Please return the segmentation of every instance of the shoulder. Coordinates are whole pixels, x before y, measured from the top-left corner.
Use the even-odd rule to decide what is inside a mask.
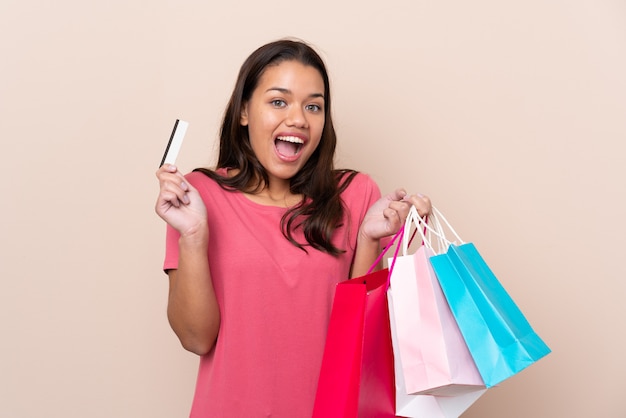
[[[224,169],[219,169],[214,171],[206,169],[197,169],[185,175],[185,177],[195,188],[202,187],[210,187],[215,186],[219,187],[218,183],[215,179],[215,177],[223,177],[227,175],[227,171]]]
[[[353,175],[345,174],[340,182],[340,187],[344,185],[345,182],[350,182],[345,187],[341,194],[342,200],[347,204],[354,202],[362,202],[369,207],[369,205],[380,198],[381,194],[379,187],[372,177],[367,174],[359,172]]]
[[[354,183],[361,187],[376,188],[377,190],[378,186],[377,183],[374,181],[372,177],[365,173],[357,172],[357,173],[354,178],[353,183]]]
[[[233,195],[232,191],[222,186],[219,180],[223,175],[220,170],[212,171],[203,169],[201,170],[195,170],[185,175],[186,180],[188,181],[190,185],[197,189],[205,203],[206,206],[214,206],[223,204],[227,200],[231,199]]]
[[[193,171],[191,172],[186,174],[185,177],[187,180],[193,184],[195,183],[200,184],[204,183],[208,181],[213,181],[208,176],[201,172],[197,171]]]
[[[349,172],[344,174],[340,180],[340,187],[345,187],[344,191],[342,195],[347,192],[352,192],[356,191],[363,192],[371,190],[379,190],[377,183],[367,174],[360,172]],[[346,181],[349,184],[345,185]]]

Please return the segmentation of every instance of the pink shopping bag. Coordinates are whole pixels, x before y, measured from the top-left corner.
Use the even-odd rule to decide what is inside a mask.
[[[395,323],[393,303],[393,296],[389,292],[389,308],[392,333],[392,338],[394,358],[395,386],[395,409],[397,417],[418,418],[457,418],[463,413],[478,399],[488,390],[484,388],[448,396],[429,395],[421,394],[408,393],[404,383],[403,372],[403,366],[400,357],[395,330],[393,329]]]
[[[448,304],[429,261],[434,252],[422,244],[414,254],[407,254],[409,232],[413,224],[419,225],[420,220],[416,210],[412,208],[406,222],[403,237],[403,255],[397,257],[390,277],[390,293],[393,300],[393,314],[394,320],[391,325],[402,367],[401,371],[406,393],[451,396],[484,390],[484,384]]]

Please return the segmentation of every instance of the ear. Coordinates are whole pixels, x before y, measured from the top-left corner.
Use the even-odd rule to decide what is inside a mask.
[[[246,101],[243,105],[241,112],[240,119],[240,125],[243,126],[247,126],[248,124],[248,104]]]

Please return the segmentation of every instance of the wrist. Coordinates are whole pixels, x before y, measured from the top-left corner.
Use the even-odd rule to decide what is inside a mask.
[[[363,231],[359,231],[359,233],[357,237],[357,246],[364,248],[376,249],[377,251],[380,246],[380,240],[376,238],[372,238],[368,236]]]
[[[193,247],[196,248],[200,247],[204,248],[208,247],[209,230],[206,222],[201,222],[199,224],[180,233],[179,244],[180,247],[185,247],[189,248]]]
[[[380,248],[379,240],[370,238],[360,230],[357,239],[356,250],[353,263],[352,265],[350,277],[359,277],[364,275],[371,269],[379,254]],[[376,271],[380,266],[379,265],[375,267]]]

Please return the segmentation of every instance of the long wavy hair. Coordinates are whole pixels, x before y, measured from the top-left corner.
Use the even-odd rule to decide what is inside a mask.
[[[334,246],[331,241],[333,233],[341,224],[345,211],[341,198],[341,194],[357,173],[352,170],[334,170],[334,157],[337,139],[331,116],[331,101],[329,77],[324,62],[314,49],[302,41],[284,39],[267,44],[259,48],[248,57],[240,69],[236,83],[225,112],[221,128],[219,153],[217,168],[237,169],[237,174],[231,177],[222,176],[211,170],[204,168],[195,169],[214,179],[224,189],[253,193],[260,191],[269,181],[268,174],[257,158],[251,146],[247,126],[242,126],[240,122],[243,107],[251,97],[261,77],[268,66],[287,61],[296,61],[304,65],[317,69],[323,79],[325,104],[325,122],[319,145],[304,166],[290,181],[290,191],[294,194],[302,194],[303,198],[300,203],[288,209],[281,219],[281,229],[284,236],[294,245],[306,251],[305,245],[336,256],[345,251]],[[302,227],[306,243],[297,242],[292,232]]]

